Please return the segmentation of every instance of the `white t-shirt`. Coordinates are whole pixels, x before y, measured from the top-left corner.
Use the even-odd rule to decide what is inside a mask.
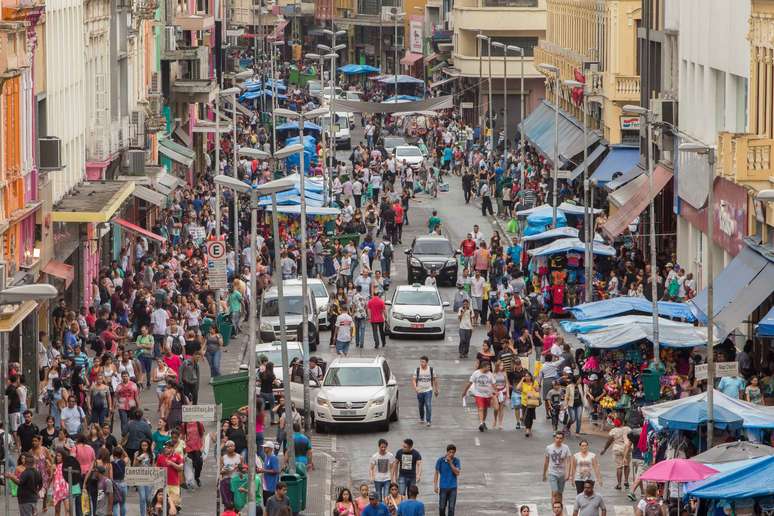
[[[336,341],[345,342],[350,342],[352,337],[351,330],[353,324],[353,320],[351,316],[347,313],[342,313],[337,317],[335,325],[337,329]]]
[[[416,382],[417,388],[417,392],[420,393],[428,392],[433,389],[432,382],[436,372],[432,371],[429,365],[427,368],[423,369],[420,367],[415,371],[414,376]]]
[[[378,452],[373,455],[370,460],[369,465],[374,466],[374,481],[379,482],[390,481],[392,468],[396,460],[394,454],[388,451],[383,455]]]
[[[472,321],[472,314],[473,310],[470,307],[464,314],[462,307],[459,312],[461,316],[459,323],[459,329],[469,330],[473,330]]]
[[[484,286],[486,281],[483,277],[476,278],[475,276],[470,280],[471,288],[471,297],[483,298]]]
[[[472,384],[471,390],[474,396],[479,397],[491,397],[494,391],[494,381],[495,383],[494,375],[490,372],[482,372],[479,370],[474,371],[469,380]]]
[[[355,195],[362,195],[363,190],[363,186],[361,182],[358,180],[352,183],[352,194]]]
[[[564,443],[560,447],[556,447],[553,443],[546,447],[545,456],[549,458],[548,470],[547,473],[552,476],[564,476],[566,473],[565,464],[567,460],[571,455],[569,447]]]
[[[151,317],[151,321],[153,328],[153,334],[158,335],[163,335],[167,333],[167,322],[169,318],[167,311],[162,308],[158,308],[152,312]]]

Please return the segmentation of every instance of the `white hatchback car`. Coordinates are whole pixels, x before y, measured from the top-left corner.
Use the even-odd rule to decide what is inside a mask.
[[[449,306],[448,301],[443,301],[436,287],[414,284],[398,286],[395,290],[392,299],[385,302],[388,306],[387,332],[390,336],[413,335],[427,335],[436,336],[442,339],[445,337],[445,307]]]
[[[280,383],[273,390],[275,395],[282,395],[284,392],[282,383],[284,378],[282,366],[282,356],[281,343],[277,342],[262,343],[256,344],[255,349],[257,365],[260,361],[261,356],[265,356],[274,366],[274,372],[275,376]],[[303,379],[297,375],[291,374],[291,399],[298,409],[302,412],[304,406],[303,387]],[[300,364],[303,360],[303,347],[301,342],[295,341],[287,341],[289,365],[295,361]],[[314,398],[316,391],[319,387],[319,383],[314,380],[310,380],[311,393],[309,397]],[[248,364],[241,364],[239,368],[242,371],[248,371]],[[256,378],[258,374],[258,370],[256,370]]]
[[[307,283],[312,295],[315,299],[316,305],[318,312],[319,328],[328,328],[327,310],[330,300],[330,296],[324,281],[318,278],[308,278]],[[290,286],[301,286],[301,279],[291,279],[289,280],[285,280],[284,284]]]
[[[316,431],[321,432],[341,424],[378,424],[380,430],[388,432],[390,423],[399,419],[398,403],[399,399],[397,381],[383,355],[371,358],[336,358],[328,367],[321,386],[312,402]]]
[[[419,169],[424,161],[424,157],[419,147],[412,145],[400,145],[395,147],[395,151],[394,152],[397,162],[405,162],[414,169]]]

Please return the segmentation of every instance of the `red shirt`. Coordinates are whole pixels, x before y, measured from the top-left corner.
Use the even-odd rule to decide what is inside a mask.
[[[403,217],[404,211],[401,204],[396,202],[393,206],[393,210],[395,214],[394,220],[395,224],[402,224],[403,222]]]
[[[171,354],[171,355],[163,357],[164,363],[179,375],[179,371],[181,364],[182,366],[182,361],[180,357],[176,355]]]
[[[385,302],[378,296],[374,296],[367,302],[367,308],[369,312],[370,321],[377,323],[385,321],[384,316]]]
[[[175,453],[169,456],[162,453],[158,455],[157,462],[157,466],[167,468],[167,484],[170,486],[180,486],[180,472],[171,465],[172,463],[180,465],[184,464],[184,459],[179,454]]]
[[[472,239],[467,239],[462,241],[461,247],[463,256],[468,257],[472,256],[476,249],[476,242]]]

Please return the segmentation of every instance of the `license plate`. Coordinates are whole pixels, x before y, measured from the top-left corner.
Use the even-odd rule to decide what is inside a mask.
[[[424,323],[411,323],[411,328],[424,328]]]
[[[346,416],[353,416],[357,415],[357,411],[355,410],[341,410],[340,413],[341,415]]]

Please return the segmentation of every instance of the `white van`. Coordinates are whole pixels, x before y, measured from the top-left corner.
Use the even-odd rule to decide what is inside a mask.
[[[340,112],[336,112],[334,115],[334,124],[336,128],[335,136],[336,148],[352,149],[350,128],[353,122],[353,117],[352,113]],[[323,130],[327,132],[329,130],[330,118],[327,114],[321,118],[321,126]]]

